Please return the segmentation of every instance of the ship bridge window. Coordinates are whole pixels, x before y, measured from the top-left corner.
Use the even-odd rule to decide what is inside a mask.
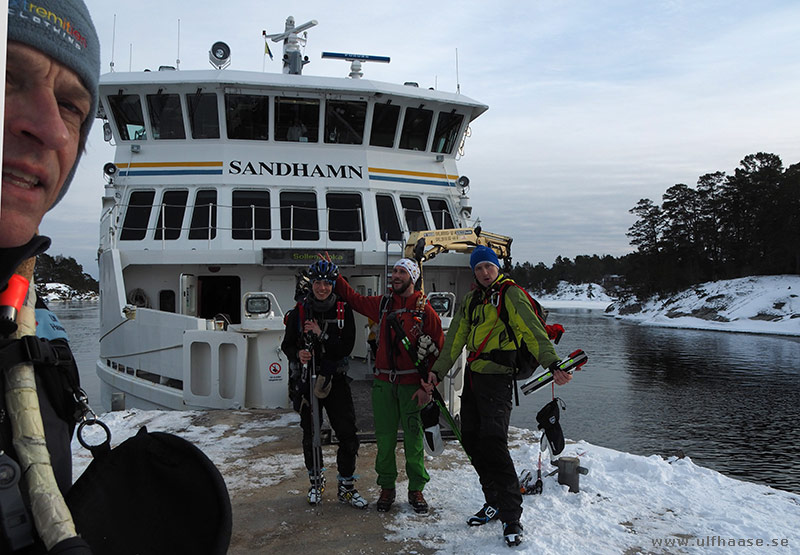
[[[397,241],[402,240],[402,231],[399,222],[393,199],[390,195],[376,195],[376,199],[379,227],[380,239],[385,241],[388,235],[388,241]]]
[[[319,240],[319,233],[317,210],[317,202],[315,193],[307,192],[281,192],[280,199],[281,238],[285,240]]]
[[[216,139],[220,137],[219,126],[219,120],[217,102],[217,95],[214,93],[202,93],[198,92],[194,94],[187,94],[186,97],[192,134],[192,139]]]
[[[146,140],[146,132],[140,98],[138,95],[110,95],[107,98],[109,104],[120,135],[122,140]]]
[[[445,229],[454,228],[453,220],[450,212],[448,208],[447,203],[444,199],[437,199],[429,198],[428,203],[436,229]]]
[[[362,241],[364,237],[364,225],[362,201],[359,194],[330,193],[325,196],[328,213],[328,227],[330,240],[347,241]]]
[[[226,122],[229,139],[260,140],[267,140],[269,136],[269,96],[234,94],[225,94],[226,110]]]
[[[275,101],[275,139],[281,141],[306,142],[318,142],[320,103],[319,99],[277,97]]]
[[[185,132],[179,94],[156,94],[154,95],[147,95],[147,102],[152,130],[154,139],[185,139]]]
[[[398,105],[384,104],[375,104],[371,127],[370,146],[392,147],[393,145],[399,118],[400,108]]]
[[[155,191],[151,190],[137,191],[132,192],[129,198],[128,204],[120,236],[120,240],[140,240],[145,237],[155,195]]]
[[[424,151],[426,147],[432,119],[432,110],[408,107],[406,110],[399,146],[402,149],[420,151]]]
[[[203,189],[197,191],[192,216],[190,229],[188,239],[214,239],[216,236],[217,198],[217,194],[216,190]]]
[[[463,121],[464,115],[445,112],[440,112],[437,119],[432,149],[433,152],[438,153],[451,154],[456,143],[459,130]]]
[[[404,210],[405,218],[409,232],[425,230],[428,229],[420,199],[415,197],[401,197],[401,204]]]
[[[329,100],[326,104],[325,127],[325,142],[339,144],[362,144],[365,125],[366,111],[367,106],[366,102],[356,101],[335,101]]]
[[[188,190],[169,190],[164,193],[156,227],[155,236],[156,240],[175,240],[179,238],[182,230],[182,226],[187,204],[188,194]]]
[[[270,197],[268,191],[244,190],[237,190],[232,192],[232,238],[248,240],[263,239],[271,239]]]

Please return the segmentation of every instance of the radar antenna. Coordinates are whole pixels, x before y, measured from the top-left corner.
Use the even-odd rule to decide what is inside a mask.
[[[349,77],[353,79],[359,79],[363,76],[363,72],[361,70],[361,62],[368,61],[373,62],[390,63],[390,57],[382,56],[366,55],[347,53],[322,52],[321,58],[326,58],[346,60],[351,62],[351,65]]]
[[[290,16],[286,19],[285,26],[285,31],[281,33],[265,35],[265,38],[270,39],[275,42],[284,41],[283,54],[283,73],[288,74],[294,74],[298,75],[302,73],[302,69],[305,64],[309,63],[309,59],[300,52],[301,45],[305,46],[307,39],[307,32],[301,38],[299,34],[317,25],[317,20],[312,20],[296,27],[294,17]]]

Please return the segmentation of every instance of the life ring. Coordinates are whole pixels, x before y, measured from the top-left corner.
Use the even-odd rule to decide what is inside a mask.
[[[150,308],[151,306],[150,300],[144,290],[140,288],[132,289],[128,294],[127,299],[128,303],[140,308]]]

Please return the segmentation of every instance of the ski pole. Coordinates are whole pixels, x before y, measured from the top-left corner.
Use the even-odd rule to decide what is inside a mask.
[[[315,394],[315,389],[317,377],[315,361],[313,341],[306,331],[305,342],[306,349],[311,353],[310,368],[309,390],[310,396],[310,406],[312,429],[312,451],[313,481],[314,486],[318,492],[322,485],[321,450],[321,442],[320,423],[318,418],[319,406],[319,402]],[[321,503],[321,495],[319,500]]]
[[[532,494],[541,494],[543,490],[543,485],[541,473],[541,451],[540,449],[538,459],[537,476],[537,480],[534,485],[532,489]]]
[[[588,360],[588,356],[583,350],[579,349],[572,353],[565,359],[557,364],[556,368],[552,370],[549,369],[520,387],[524,395],[530,394],[545,386],[553,381],[554,370],[560,370],[571,374],[575,370],[579,370]]]

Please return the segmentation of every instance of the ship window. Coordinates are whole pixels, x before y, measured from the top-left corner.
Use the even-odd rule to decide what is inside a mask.
[[[380,240],[386,240],[388,233],[388,240],[393,241],[402,240],[402,234],[393,199],[390,195],[376,195],[376,200],[379,226]]]
[[[142,109],[140,99],[138,95],[109,95],[107,99],[111,108],[112,113],[122,140],[146,140],[146,133]]]
[[[147,95],[147,101],[153,135],[154,139],[185,139],[185,133],[182,112],[179,95],[175,94],[158,94],[154,95]]]
[[[431,124],[433,112],[430,110],[410,107],[406,109],[405,118],[400,139],[399,147],[403,149],[421,151],[425,150]]]
[[[328,224],[329,236],[330,240],[349,241],[362,241],[364,228],[363,211],[361,196],[355,193],[343,194],[330,193],[325,196],[328,213]]]
[[[176,296],[174,290],[160,290],[159,293],[159,310],[166,312],[176,313],[176,302],[175,304]]]
[[[329,100],[326,104],[325,131],[325,142],[340,144],[362,144],[364,131],[367,103],[358,101],[333,101]]]
[[[265,96],[234,94],[225,94],[226,108],[226,118],[228,138],[233,139],[258,140],[267,140],[269,136],[269,97]]]
[[[158,220],[156,226],[155,239],[162,240],[162,233],[165,240],[173,240],[178,239],[180,235],[187,204],[188,194],[188,190],[169,190],[164,193],[162,200],[162,206],[159,212]]]
[[[189,234],[189,239],[213,239],[216,237],[217,195],[216,190],[199,190],[196,195]]]
[[[454,223],[446,202],[444,199],[436,199],[428,198],[428,204],[431,211],[435,227],[438,229],[454,228]]]
[[[319,231],[317,213],[317,203],[315,193],[297,192],[281,192],[280,197],[281,238],[285,240],[319,240]]]
[[[120,240],[140,240],[145,237],[155,195],[155,191],[149,190],[147,191],[136,191],[132,192],[129,199],[124,221],[120,236]]]
[[[275,138],[280,141],[307,142],[317,142],[319,130],[319,99],[287,98],[280,97],[275,99]]]
[[[238,190],[232,192],[232,238],[249,240],[258,239],[271,239],[270,199],[268,191]]]
[[[456,143],[457,135],[463,120],[463,115],[454,113],[440,112],[437,120],[432,148],[432,152],[440,153],[451,154]]]
[[[192,94],[187,94],[186,97],[193,139],[215,139],[220,137],[217,98],[216,93],[198,93]]]
[[[399,117],[400,109],[399,105],[383,104],[375,104],[371,128],[370,145],[392,148],[396,132]]]
[[[408,229],[412,232],[428,229],[421,202],[417,197],[401,197],[401,204],[404,210],[405,218]]]

